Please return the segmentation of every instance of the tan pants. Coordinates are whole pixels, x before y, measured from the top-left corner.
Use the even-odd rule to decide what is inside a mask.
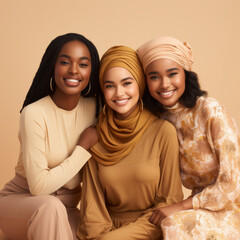
[[[80,185],[78,189],[70,190],[61,188],[52,195],[33,196],[29,193],[27,181],[23,178],[17,175],[14,179],[9,182],[0,193],[0,227],[8,239],[13,240],[67,240],[78,239],[76,236],[76,230],[79,219],[79,212],[76,207],[80,198],[81,190]]]

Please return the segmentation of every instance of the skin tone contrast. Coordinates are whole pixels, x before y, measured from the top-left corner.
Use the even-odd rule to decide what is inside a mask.
[[[106,103],[109,107],[115,111],[116,117],[120,120],[124,119],[132,113],[137,106],[139,99],[139,87],[137,82],[129,71],[124,68],[120,67],[113,67],[108,70],[104,75],[104,87],[103,91]]]
[[[151,95],[154,98],[164,106],[168,107],[172,107],[178,102],[180,97],[181,97],[185,90],[185,73],[183,68],[176,62],[170,59],[162,58],[163,59],[158,59],[149,64],[146,70],[146,75],[148,87]]]
[[[53,100],[57,106],[66,110],[72,110],[77,104],[79,100],[81,92],[85,89],[88,84],[91,72],[91,60],[90,53],[86,45],[79,41],[71,41],[64,44],[58,56],[55,64],[54,75],[54,79],[56,84],[56,88],[52,96]]]

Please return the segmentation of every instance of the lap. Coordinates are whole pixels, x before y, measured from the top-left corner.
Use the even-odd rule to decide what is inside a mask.
[[[146,239],[153,240],[160,240],[162,235],[161,229],[152,224],[148,221],[148,216],[149,214],[145,215],[145,216],[138,218],[135,222],[131,222],[117,229],[111,231],[103,235],[100,239],[101,240],[113,240],[111,239],[118,240],[123,240],[121,239],[128,240],[148,240]]]
[[[179,212],[168,217],[163,220],[161,226],[163,233],[164,239],[167,240],[175,239],[175,236],[178,236],[178,239],[200,239],[240,239],[240,228],[239,230],[240,222],[240,214],[233,211],[222,211],[214,212],[202,209],[194,209],[190,210]]]

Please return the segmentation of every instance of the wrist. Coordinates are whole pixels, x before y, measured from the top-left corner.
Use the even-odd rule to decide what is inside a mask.
[[[180,203],[183,203],[181,204],[183,209],[185,210],[192,209],[193,209],[192,198],[191,196],[190,198],[188,198],[184,200]]]

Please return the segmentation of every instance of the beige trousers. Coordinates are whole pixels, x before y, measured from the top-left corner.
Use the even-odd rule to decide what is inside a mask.
[[[62,188],[51,195],[46,195],[34,196],[30,194],[27,182],[23,177],[16,175],[14,179],[7,183],[2,191],[0,191],[0,227],[8,240],[73,240],[77,240],[76,231],[79,219],[79,211],[76,207],[79,201],[81,192],[81,187],[71,190]]]

